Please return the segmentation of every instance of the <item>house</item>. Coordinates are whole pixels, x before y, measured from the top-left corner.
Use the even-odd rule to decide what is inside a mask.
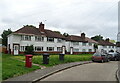
[[[34,47],[35,54],[36,53],[42,53],[40,54],[44,53],[57,54],[61,53],[66,54],[64,53],[74,54],[89,53],[93,53],[95,52],[94,48],[94,44],[95,44],[99,43],[95,41],[87,37],[86,37],[85,33],[82,33],[80,36],[70,35],[66,37],[59,33],[46,29],[45,30],[45,26],[42,22],[39,24],[39,28],[33,27],[35,26],[29,25],[25,26],[9,35],[8,38],[8,44],[7,49],[9,53],[16,55],[23,53],[24,53],[26,45],[27,46],[33,45]]]
[[[85,36],[85,33],[81,33],[81,35],[79,36],[71,35],[67,37],[66,38],[66,44],[65,44],[67,49],[67,53],[68,52],[71,54],[75,54],[88,53],[94,53],[95,52],[94,45],[95,44],[99,43]]]
[[[18,55],[20,53],[24,53],[25,49],[26,46],[33,45],[34,47],[35,54],[36,53],[45,53],[43,52],[55,54],[57,53],[61,53],[62,49],[63,46],[64,48],[65,42],[65,37],[63,35],[56,32],[50,30],[44,29],[44,24],[42,24],[42,21],[39,25],[39,28],[37,28],[33,26],[25,26],[22,28],[14,32],[8,36],[8,52],[9,50],[11,54]]]
[[[99,51],[103,50],[107,52],[116,52],[116,45],[110,42],[109,43],[109,39],[105,39],[107,40],[102,40],[98,41],[98,49]]]

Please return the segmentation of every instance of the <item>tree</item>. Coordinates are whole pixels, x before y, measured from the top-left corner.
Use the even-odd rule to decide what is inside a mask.
[[[33,45],[29,45],[31,46],[26,46],[25,49],[25,54],[34,54],[34,49]]]
[[[1,33],[2,39],[2,45],[7,46],[7,40],[8,42],[7,36],[12,33],[11,29],[7,29],[9,30],[4,30],[2,34]]]
[[[62,33],[59,31],[53,31],[60,34]]]
[[[63,36],[68,37],[70,35],[68,33],[64,33]]]
[[[104,40],[103,37],[104,36],[98,35],[95,36],[90,38],[96,41]]]
[[[98,48],[98,44],[94,44],[94,47],[95,53]]]

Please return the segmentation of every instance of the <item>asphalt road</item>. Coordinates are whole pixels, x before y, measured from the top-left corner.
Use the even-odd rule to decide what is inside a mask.
[[[116,72],[118,68],[118,62],[116,61],[109,61],[111,62],[103,63],[94,63],[86,64],[78,66],[62,71],[52,75],[46,78],[41,80],[42,81],[117,81],[116,76]]]

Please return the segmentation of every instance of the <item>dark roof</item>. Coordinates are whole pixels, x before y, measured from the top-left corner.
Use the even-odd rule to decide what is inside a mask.
[[[85,40],[91,43],[99,43],[94,40],[90,38],[86,37]]]
[[[65,37],[63,35],[53,31],[45,29],[45,33],[47,37],[49,37],[60,38],[64,39]]]
[[[66,37],[67,42],[68,41],[79,42],[86,42],[95,43],[99,43],[87,37],[84,38],[86,39],[81,38],[81,36],[69,35],[71,36]]]
[[[98,41],[99,46],[100,45],[107,46],[114,46],[116,45],[108,41],[102,40],[100,41]]]
[[[36,35],[44,35],[48,37],[61,38],[65,38],[63,35],[56,32],[50,30],[44,29],[44,32],[40,32],[39,28],[27,26],[24,26],[24,27],[12,33],[17,34],[23,34]]]

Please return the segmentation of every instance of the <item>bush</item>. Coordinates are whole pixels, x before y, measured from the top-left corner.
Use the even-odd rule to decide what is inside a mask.
[[[26,46],[25,50],[25,54],[34,54],[34,49],[33,45],[29,46]]]

